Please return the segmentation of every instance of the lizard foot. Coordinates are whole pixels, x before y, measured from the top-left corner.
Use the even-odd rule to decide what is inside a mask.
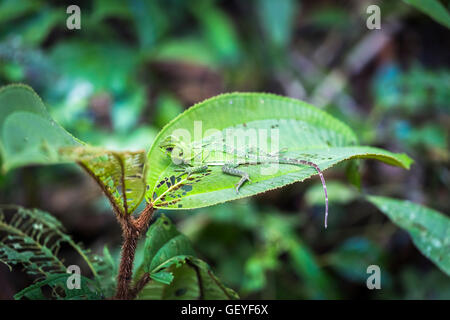
[[[238,194],[240,194],[239,190],[242,185],[247,181],[251,183],[251,179],[250,179],[248,174],[246,174],[242,176],[239,182],[235,185],[237,195]]]

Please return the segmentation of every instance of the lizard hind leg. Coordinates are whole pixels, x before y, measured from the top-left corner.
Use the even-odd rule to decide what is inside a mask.
[[[236,193],[240,194],[239,193],[239,190],[242,185],[247,181],[251,182],[248,173],[245,172],[240,170],[236,169],[236,165],[230,164],[224,164],[226,165],[222,166],[222,171],[223,173],[235,176],[240,176],[241,178],[239,182],[235,185],[236,189]]]

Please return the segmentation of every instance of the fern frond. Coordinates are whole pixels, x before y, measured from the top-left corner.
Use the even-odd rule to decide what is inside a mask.
[[[65,274],[53,274],[49,276],[44,280],[38,282],[26,288],[14,295],[15,300],[19,300],[24,298],[32,300],[43,300],[47,298],[43,291],[44,287],[50,287],[53,297],[57,299],[72,300],[85,299],[91,300],[104,298],[97,289],[96,284],[91,280],[85,277],[81,276],[81,282],[80,289],[74,290],[69,290],[66,285],[67,281],[71,274],[63,273]]]
[[[66,234],[63,225],[54,217],[48,213],[37,209],[27,209],[20,206],[10,205],[0,205],[0,261],[6,264],[11,270],[14,265],[22,265],[27,273],[36,277],[37,283],[23,290],[24,294],[18,296],[31,298],[34,296],[42,298],[41,293],[41,287],[47,286],[51,287],[53,296],[59,298],[68,297],[65,289],[62,285],[64,279],[71,275],[66,273],[67,269],[63,259],[59,256],[59,250],[63,245],[72,247],[88,265],[93,275],[93,280],[83,277],[84,281],[90,285],[95,284],[96,291],[87,291],[82,294],[96,294],[108,297],[114,295],[115,285],[115,278],[117,271],[117,267],[107,248],[104,249],[103,256],[93,253],[88,249],[84,249],[81,244],[74,242],[72,238]]]
[[[82,248],[80,244],[75,243],[70,236],[66,234],[63,226],[57,219],[48,213],[37,209],[28,209],[18,206],[9,205],[7,206],[0,206],[0,261],[11,267],[14,265],[22,264],[27,273],[39,277],[46,277],[50,274],[61,273],[66,273],[66,268],[63,259],[58,256],[59,250],[62,245],[68,245],[74,249],[83,259],[87,264],[95,278],[98,274],[94,265],[93,256],[89,251]]]
[[[0,261],[6,263],[11,269],[11,265],[22,264],[26,272],[39,277],[46,276],[53,273],[66,273],[66,268],[61,258],[58,257],[58,252],[62,242],[66,241],[65,235],[62,231],[62,226],[55,218],[44,212],[39,210],[27,210],[21,207],[11,206],[0,207]]]
[[[107,297],[111,297],[115,294],[116,286],[116,278],[118,271],[118,265],[111,255],[107,247],[105,245],[102,256],[95,254],[91,254],[91,259],[95,268],[97,272],[96,282],[101,289],[104,296]]]

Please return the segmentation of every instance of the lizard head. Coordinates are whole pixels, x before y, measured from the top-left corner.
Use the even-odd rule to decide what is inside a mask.
[[[184,159],[185,159],[184,155],[185,145],[180,139],[175,136],[171,135],[169,135],[162,140],[159,145],[160,150],[165,153],[168,157],[170,157],[175,164],[180,164],[185,163]]]

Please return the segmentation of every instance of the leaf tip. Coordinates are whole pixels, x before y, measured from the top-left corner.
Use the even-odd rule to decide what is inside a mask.
[[[414,162],[414,160],[407,155],[408,154],[403,153],[399,155],[399,157],[401,161],[402,167],[408,170],[409,170],[411,166]]]

